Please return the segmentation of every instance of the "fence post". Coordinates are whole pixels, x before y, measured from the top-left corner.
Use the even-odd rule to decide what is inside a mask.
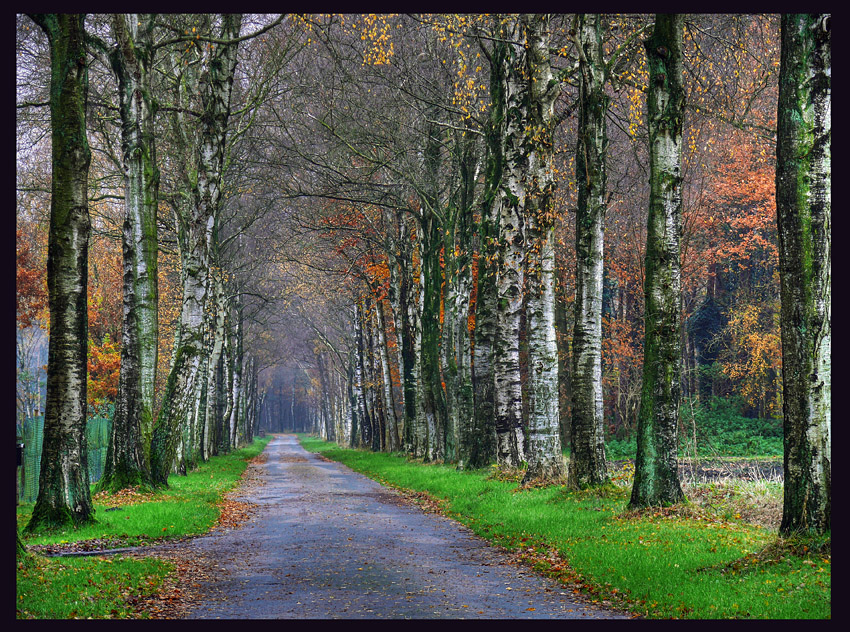
[[[19,504],[21,491],[20,479],[21,469],[23,461],[23,452],[25,445],[22,436],[16,436],[16,506]]]

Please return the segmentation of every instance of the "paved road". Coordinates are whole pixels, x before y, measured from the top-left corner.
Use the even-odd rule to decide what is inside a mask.
[[[261,505],[255,517],[241,528],[198,538],[187,544],[190,552],[215,562],[219,571],[198,586],[203,603],[189,613],[189,618],[225,619],[266,618],[490,618],[624,618],[620,614],[592,608],[573,600],[573,596],[558,583],[506,562],[508,556],[454,521],[425,512],[403,501],[398,494],[338,463],[327,462],[301,448],[293,435],[278,435],[267,446],[268,461],[261,466],[261,482],[241,499]]]

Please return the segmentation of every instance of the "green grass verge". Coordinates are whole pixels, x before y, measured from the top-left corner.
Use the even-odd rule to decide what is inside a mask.
[[[516,482],[496,480],[489,471],[458,472],[453,466],[413,462],[402,456],[348,449],[304,435],[298,435],[304,448],[346,465],[382,483],[402,489],[424,492],[441,501],[442,511],[494,543],[523,553],[527,562],[540,571],[576,583],[593,599],[611,604],[648,618],[741,618],[770,619],[830,618],[831,560],[828,538],[821,542],[778,542],[775,533],[754,525],[727,521],[687,506],[639,513],[625,511],[629,489],[612,485],[600,491],[569,492],[561,487],[519,490]]]
[[[94,502],[96,522],[82,527],[22,536],[25,546],[67,544],[95,540],[104,548],[152,544],[164,540],[200,535],[209,531],[221,513],[217,505],[222,500],[223,494],[234,486],[246,468],[248,460],[261,453],[272,437],[268,436],[228,455],[213,457],[186,476],[169,476],[169,489],[148,495],[134,496],[98,495]],[[116,557],[58,558],[48,559],[35,555],[31,559],[17,564],[17,618],[122,618],[144,616],[128,606],[128,599],[153,592],[173,569],[170,564],[150,559],[136,559]],[[32,514],[33,504],[24,504],[17,507],[18,528],[21,532]]]
[[[171,564],[156,559],[108,558],[68,558],[48,559],[34,556],[27,564],[19,564],[17,575],[17,618],[28,619],[144,618],[144,613],[137,612],[132,603],[135,599],[155,593],[173,568]]]

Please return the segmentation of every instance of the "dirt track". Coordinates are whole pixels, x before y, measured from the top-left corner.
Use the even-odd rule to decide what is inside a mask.
[[[237,499],[258,503],[254,517],[246,525],[195,539],[179,546],[181,555],[195,558],[212,571],[192,582],[190,608],[184,618],[296,618],[300,619],[357,618],[626,618],[622,614],[595,608],[575,600],[574,595],[559,583],[537,575],[523,567],[509,564],[507,554],[493,547],[456,522],[418,509],[390,490],[344,466],[304,451],[293,435],[281,435],[269,442],[266,462],[253,466],[256,484],[245,486]]]

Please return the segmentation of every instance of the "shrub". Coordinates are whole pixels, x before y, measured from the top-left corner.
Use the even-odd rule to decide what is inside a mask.
[[[723,455],[728,456],[781,456],[783,448],[781,420],[772,418],[750,418],[742,415],[743,403],[739,398],[727,398],[713,397],[708,403],[692,406],[683,406],[682,425],[680,436],[680,444],[683,449],[693,450],[692,443],[696,434],[697,454],[701,456]]]

